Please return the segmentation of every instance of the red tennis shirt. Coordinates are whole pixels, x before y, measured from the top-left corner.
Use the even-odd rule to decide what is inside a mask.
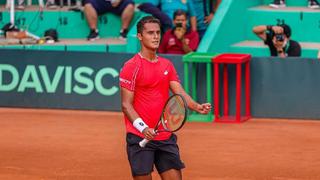
[[[165,103],[169,97],[169,81],[179,81],[178,75],[172,63],[168,60],[159,56],[157,62],[151,62],[143,58],[140,54],[136,54],[136,55],[125,63],[120,73],[120,86],[134,92],[133,106],[135,110],[138,114],[149,127],[154,128],[159,120]],[[126,115],[124,115],[125,122],[126,128],[127,133],[132,133],[141,137],[145,136],[137,130],[133,125]],[[165,132],[161,132],[156,136],[154,140],[164,140],[170,137],[171,133]]]

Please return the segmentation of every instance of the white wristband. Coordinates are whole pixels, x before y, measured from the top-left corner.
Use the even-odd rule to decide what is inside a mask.
[[[148,127],[148,125],[140,118],[138,118],[133,121],[133,125],[138,131],[142,133],[144,129]]]

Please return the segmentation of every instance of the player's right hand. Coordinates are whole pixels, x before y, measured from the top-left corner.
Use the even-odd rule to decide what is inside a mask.
[[[153,128],[150,128],[149,127],[145,128],[142,132],[144,135],[144,136],[147,140],[151,140],[154,139],[155,135],[156,137],[156,134]]]

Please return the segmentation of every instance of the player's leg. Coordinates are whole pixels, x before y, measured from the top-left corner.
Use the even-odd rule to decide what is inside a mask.
[[[134,176],[133,179],[136,180],[152,180],[152,177],[150,173],[149,175],[139,176]]]
[[[165,141],[161,141],[157,143],[157,150],[155,153],[155,165],[162,179],[163,180],[168,180],[172,179],[177,180],[181,180],[182,176],[181,169],[185,168],[184,164],[181,160],[178,145],[176,144],[177,140],[177,136],[173,134],[169,139]]]
[[[160,174],[162,180],[182,180],[182,175],[181,170],[171,169],[169,170],[168,170]]]
[[[140,147],[139,142],[143,139],[135,135],[128,133],[126,138],[127,144],[127,153],[132,175],[134,180],[151,180],[152,178],[151,174],[153,170],[154,158],[154,154],[155,150],[151,147],[146,147],[144,148]]]

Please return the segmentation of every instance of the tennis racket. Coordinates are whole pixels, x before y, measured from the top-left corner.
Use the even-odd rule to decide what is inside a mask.
[[[154,129],[155,134],[156,133],[163,132],[175,132],[182,128],[187,118],[187,105],[185,100],[183,96],[179,94],[175,94],[171,96],[170,96],[166,103],[164,107],[160,118],[157,124]],[[140,147],[145,147],[149,140],[145,139],[143,139],[143,140],[139,142]]]

